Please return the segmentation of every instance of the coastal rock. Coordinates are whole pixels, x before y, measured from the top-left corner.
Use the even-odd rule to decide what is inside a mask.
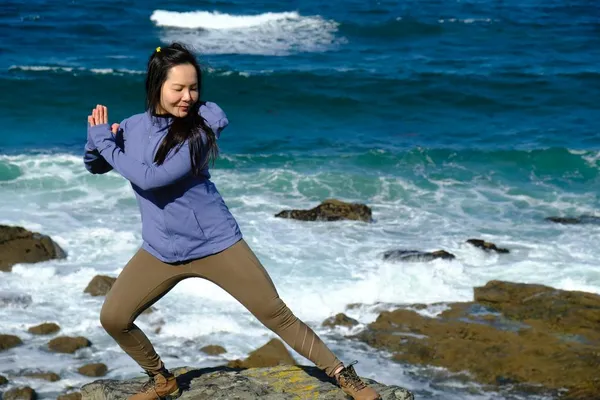
[[[485,251],[489,252],[493,251],[497,253],[500,253],[504,254],[509,253],[509,250],[505,248],[498,248],[494,243],[483,241],[485,240],[477,239],[470,239],[466,242]]]
[[[70,337],[62,336],[51,340],[48,344],[49,349],[55,352],[63,353],[67,353],[71,354],[82,348],[91,346],[91,342],[84,337]]]
[[[431,252],[425,252],[414,250],[391,250],[383,253],[383,260],[389,261],[412,262],[425,262],[437,259],[441,259],[448,260],[455,259],[455,256],[452,254],[443,250],[439,250]]]
[[[0,334],[0,351],[6,350],[20,345],[24,343],[22,341],[19,337],[12,335],[8,335]]]
[[[57,332],[61,329],[60,328],[57,324],[53,323],[42,323],[42,324],[35,326],[29,328],[27,332],[38,335],[49,335]]]
[[[327,327],[333,327],[337,326],[352,327],[357,325],[360,323],[354,319],[349,317],[343,313],[338,313],[338,314],[325,320],[322,324],[322,326]]]
[[[8,379],[5,377],[1,375],[0,376],[0,386],[2,386],[8,383]]]
[[[591,215],[581,215],[577,217],[563,217],[553,216],[545,218],[546,221],[562,224],[596,224],[596,225],[600,224],[600,217]]]
[[[81,400],[82,398],[82,394],[79,392],[74,392],[72,393],[64,394],[57,397],[57,400]]]
[[[26,372],[21,374],[21,376],[36,379],[44,380],[50,382],[55,382],[60,380],[61,378],[58,374],[51,372]]]
[[[88,364],[83,366],[78,369],[78,372],[83,375],[90,377],[100,377],[106,375],[108,369],[106,365],[102,363],[97,363],[93,364]]]
[[[349,399],[323,372],[314,367],[302,367],[285,365],[271,368],[256,368],[241,370],[234,370],[224,367],[200,369],[180,368],[173,370],[183,390],[180,400],[228,400],[233,399],[290,400],[295,399],[344,400]],[[101,380],[82,386],[82,400],[120,400],[137,392],[148,378],[141,378],[132,380],[121,381],[113,380]],[[382,400],[414,400],[414,396],[406,389],[396,386],[386,386],[371,380],[364,379],[382,394]]]
[[[21,387],[19,388],[15,388],[4,393],[2,397],[3,400],[34,400],[38,397],[36,393],[31,387]]]
[[[496,281],[492,281],[481,287],[475,288],[475,302],[447,304],[450,308],[435,318],[425,317],[412,310],[402,309],[381,313],[378,318],[356,337],[373,347],[391,352],[395,361],[442,367],[457,373],[466,371],[480,383],[491,385],[511,385],[525,390],[541,386],[550,393],[557,394],[563,388],[569,390],[559,398],[580,400],[597,398],[600,391],[600,296],[589,293],[559,290],[546,286]]]
[[[85,287],[84,293],[88,293],[93,296],[105,296],[109,291],[116,280],[117,279],[112,277],[101,275],[97,275],[91,280],[86,288]]]
[[[50,237],[34,232],[29,231],[21,227],[0,225],[0,271],[11,272],[13,264],[22,263],[34,263],[56,259],[61,259],[66,258],[66,253]]]
[[[328,199],[316,207],[308,210],[284,210],[275,215],[274,217],[295,219],[305,221],[325,221],[354,220],[368,222],[372,222],[372,212],[370,208],[363,204],[348,203],[333,199]]]
[[[227,367],[234,368],[240,368],[244,369],[249,368],[256,368],[277,366],[282,364],[287,365],[296,365],[295,361],[281,340],[277,339],[271,339],[268,343],[250,353],[248,357],[244,360],[234,360],[227,363]]]
[[[216,345],[208,345],[200,349],[200,351],[204,352],[206,354],[210,355],[215,356],[226,353],[226,349],[224,347]]]

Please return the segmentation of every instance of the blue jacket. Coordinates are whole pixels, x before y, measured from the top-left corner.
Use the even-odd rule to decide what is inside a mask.
[[[132,116],[121,122],[118,134],[113,136],[108,123],[88,128],[88,140],[85,147],[84,164],[91,173],[105,173],[113,169],[130,181],[141,211],[143,248],[162,261],[170,263],[199,258],[220,252],[234,244],[242,238],[239,227],[210,178],[207,166],[200,177],[192,176],[190,155],[187,141],[177,152],[171,150],[162,166],[156,165],[153,160],[159,145],[167,133],[172,119],[168,117],[156,117],[147,112]],[[206,102],[200,108],[200,113],[217,137],[228,124],[228,120],[222,109],[214,103]]]

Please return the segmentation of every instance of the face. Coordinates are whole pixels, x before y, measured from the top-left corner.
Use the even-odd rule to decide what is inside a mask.
[[[185,117],[189,112],[191,108],[198,100],[199,95],[197,74],[195,68],[190,64],[180,64],[172,67],[167,74],[167,78],[161,89],[161,95],[160,104],[157,111],[160,114],[168,113],[176,117]]]

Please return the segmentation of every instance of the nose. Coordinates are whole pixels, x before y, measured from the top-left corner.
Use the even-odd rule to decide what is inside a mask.
[[[184,91],[184,92],[182,100],[187,102],[191,101],[192,97],[191,91],[189,90]]]

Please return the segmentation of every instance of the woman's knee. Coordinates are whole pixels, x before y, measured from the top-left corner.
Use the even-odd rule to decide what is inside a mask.
[[[262,303],[260,307],[256,310],[255,314],[260,321],[271,330],[276,331],[280,329],[286,329],[295,323],[298,319],[284,302],[279,298],[278,298],[268,302]]]
[[[113,336],[127,330],[130,324],[130,316],[126,315],[121,311],[117,305],[114,305],[110,302],[104,302],[100,315],[100,322],[104,329],[112,336]]]

